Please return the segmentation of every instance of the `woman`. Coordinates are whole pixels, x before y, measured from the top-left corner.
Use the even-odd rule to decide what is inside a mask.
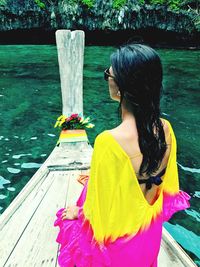
[[[71,206],[66,209],[60,209],[57,213],[57,219],[54,225],[61,227],[56,241],[61,244],[60,253],[58,259],[60,266],[70,267],[75,265],[79,267],[101,267],[105,266],[116,267],[156,267],[162,233],[162,223],[170,218],[175,212],[189,207],[189,194],[179,190],[179,185],[176,158],[176,139],[171,124],[167,120],[160,118],[160,98],[162,86],[162,66],[158,54],[150,47],[139,44],[130,44],[121,47],[111,55],[111,67],[107,69],[104,74],[105,78],[108,82],[110,95],[113,100],[119,101],[119,109],[121,113],[122,123],[114,129],[104,131],[98,135],[95,141],[91,164],[90,176],[84,187],[76,206]]]

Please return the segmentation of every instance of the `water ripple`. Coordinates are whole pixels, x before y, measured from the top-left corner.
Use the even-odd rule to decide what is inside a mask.
[[[196,221],[200,222],[200,214],[196,211],[192,209],[185,210],[186,213],[190,216],[191,216],[196,219]]]
[[[32,137],[29,139],[34,140],[38,139],[36,138],[38,137]]]
[[[8,197],[2,194],[0,194],[0,199],[6,199],[4,198]]]
[[[8,187],[7,190],[11,191],[15,191],[16,189],[13,187]]]
[[[179,163],[178,164],[183,170],[194,173],[200,173],[200,168],[195,168],[185,167]]]
[[[51,137],[55,137],[57,135],[53,134],[46,134]]]
[[[7,168],[8,172],[15,174],[19,173],[21,170],[19,169],[9,167]]]
[[[2,185],[6,184],[11,183],[9,182],[11,181],[7,180],[1,176],[0,177],[0,189],[3,189],[5,187]]]
[[[23,163],[21,166],[21,168],[39,168],[42,164],[31,162],[27,163]]]
[[[27,154],[23,154],[13,155],[12,158],[17,159],[18,159],[25,156],[29,156],[33,155],[29,153]]]
[[[195,191],[195,194],[192,196],[199,198],[200,198],[200,191]]]
[[[200,252],[199,248],[200,240],[200,236],[199,236],[183,227],[177,224],[175,225],[169,224],[171,223],[166,222],[165,224],[164,222],[164,226],[178,243],[181,244],[182,247],[193,253],[198,257],[200,258]]]
[[[162,114],[166,116],[171,116],[169,114],[162,112]]]

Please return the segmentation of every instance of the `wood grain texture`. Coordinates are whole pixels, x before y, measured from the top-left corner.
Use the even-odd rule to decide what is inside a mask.
[[[59,247],[56,241],[56,237],[59,231],[53,225],[58,209],[71,205],[75,205],[84,186],[77,181],[79,174],[89,173],[92,151],[92,147],[86,142],[71,143],[62,144],[54,149],[48,158],[6,210],[0,217],[0,266],[11,267],[17,266],[22,267],[58,266],[57,258]],[[83,116],[83,69],[84,47],[84,31],[57,30],[56,34],[56,38],[61,84],[63,107],[62,114],[67,116],[73,113],[78,113]],[[159,267],[192,267],[196,266],[193,262],[172,237],[163,228],[163,235],[160,253],[159,254]]]
[[[46,191],[51,184],[52,183],[52,179],[50,179],[46,180],[44,176],[40,181],[35,187],[33,191],[29,194],[25,201],[15,209],[12,216],[9,220],[4,226],[0,232],[1,241],[0,244],[0,266],[3,266],[6,261],[9,257],[15,247],[17,243],[24,231],[30,220],[45,194]]]
[[[30,266],[58,266],[57,259],[58,251],[59,247],[55,240],[59,230],[53,227],[56,211],[60,208],[70,205],[75,205],[84,186],[76,181],[79,174],[89,173],[89,170],[57,171],[51,171],[48,175],[41,178],[36,177],[39,181],[32,190],[22,202],[18,202],[18,206],[16,210],[6,223],[1,231],[0,256],[0,266],[17,266],[21,267]],[[159,267],[192,267],[196,266],[186,253],[180,247],[174,239],[163,228],[163,236],[159,258]],[[46,168],[53,163],[58,165],[62,163],[64,167],[64,160],[71,156],[73,161],[74,157],[81,162],[81,159],[86,160],[81,156],[91,154],[91,146],[86,144],[84,146],[70,145],[62,148],[56,147],[49,158]],[[76,152],[73,156],[73,148],[80,155],[78,159]],[[68,161],[65,162],[67,170]],[[88,155],[87,160],[90,160]],[[25,186],[24,191],[27,191]],[[42,173],[38,172],[38,175]]]
[[[80,173],[81,175],[81,172],[79,171],[75,171],[74,173],[74,170],[71,176],[70,175],[70,180],[68,190],[67,200],[66,203],[66,207],[72,205],[76,205],[76,203],[81,192],[83,188],[83,185],[78,182],[77,179]]]
[[[36,172],[26,185],[15,198],[3,213],[0,217],[0,231],[9,220],[20,206],[26,199],[28,196],[37,185],[40,181],[44,177],[48,174],[49,170],[47,167],[48,163],[52,161],[51,158],[54,157],[55,152],[56,154],[57,147],[55,147],[52,152],[42,165]]]
[[[87,142],[77,142],[75,143],[67,143],[63,146],[59,146],[55,151],[54,155],[48,163],[48,168],[51,170],[86,170],[90,168],[90,163],[93,149],[92,149],[91,145],[87,144]]]
[[[58,231],[53,225],[54,221],[56,217],[55,215],[57,210],[65,206],[70,178],[72,174],[69,172],[51,172],[45,180],[53,180],[50,187],[46,188],[45,195],[41,200],[38,207],[34,212],[29,221],[23,233],[15,246],[13,251],[5,265],[6,266],[18,266],[22,267],[29,266],[55,266],[57,258],[58,245],[55,241],[55,238]]]
[[[62,98],[63,107],[62,114],[68,116],[73,113],[77,113],[83,116],[83,69],[84,53],[84,49],[85,41],[84,32],[79,30],[74,31],[66,30],[56,30],[56,42],[57,46],[59,67],[60,75],[61,86]]]

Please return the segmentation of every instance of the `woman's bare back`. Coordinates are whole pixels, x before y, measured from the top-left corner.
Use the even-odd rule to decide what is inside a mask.
[[[135,127],[130,128],[132,127],[127,128],[127,125],[122,123],[117,127],[109,131],[112,135],[129,157],[131,161],[134,170],[138,179],[146,179],[150,177],[144,174],[142,175],[144,176],[140,176],[139,173],[140,166],[142,162],[143,156],[141,153],[138,142],[138,137],[137,128]],[[171,138],[169,128],[166,122],[162,119],[161,120],[162,122],[165,135],[165,139],[167,144],[167,149],[163,159],[159,168],[153,175],[156,175],[160,173],[167,165],[169,157],[171,145]],[[160,186],[157,186],[153,184],[151,189],[147,190],[146,189],[146,184],[140,184],[141,189],[146,199],[149,203],[149,204],[153,204],[159,194],[159,192]]]

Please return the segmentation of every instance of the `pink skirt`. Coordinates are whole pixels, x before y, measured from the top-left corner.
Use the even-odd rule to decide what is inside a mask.
[[[77,202],[76,205],[80,207],[78,219],[72,220],[62,220],[61,216],[64,208],[59,209],[56,214],[57,218],[54,223],[54,226],[59,226],[59,232],[56,240],[60,245],[58,259],[59,266],[64,267],[122,267],[124,266],[129,267],[157,267],[157,261],[162,235],[162,224],[164,220],[168,220],[172,215],[176,211],[187,208],[189,205],[188,200],[190,197],[184,192],[180,191],[173,201],[167,196],[165,206],[164,204],[162,214],[153,221],[148,229],[144,231],[139,231],[133,238],[128,241],[125,237],[120,237],[116,240],[101,247],[94,239],[92,229],[89,223],[85,224],[84,222],[83,205],[86,197],[87,187],[87,181]]]

